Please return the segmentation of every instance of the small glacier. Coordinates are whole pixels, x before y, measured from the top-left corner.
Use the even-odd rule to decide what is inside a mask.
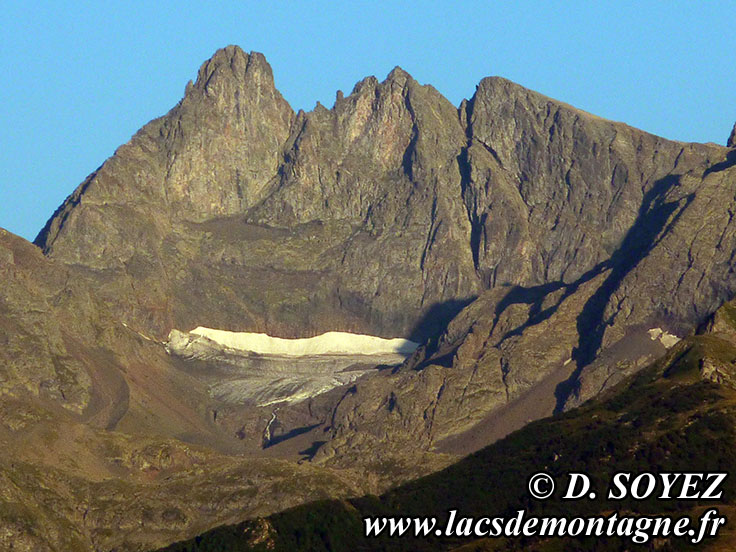
[[[264,406],[285,402],[298,402],[350,383],[381,366],[394,366],[400,364],[420,345],[403,337],[390,339],[367,335],[333,331],[309,338],[285,339],[261,333],[237,332],[198,327],[187,333],[175,329],[170,332],[166,346],[167,353],[185,360],[184,367],[207,384],[211,396],[226,403],[246,403]]]
[[[264,333],[234,332],[203,327],[198,327],[188,333],[205,337],[218,344],[231,349],[266,355],[306,356],[327,354],[336,355],[368,355],[394,353],[409,354],[413,352],[418,348],[419,344],[409,340],[400,338],[387,339],[368,335],[345,332],[331,331],[314,337],[290,339],[273,337]]]

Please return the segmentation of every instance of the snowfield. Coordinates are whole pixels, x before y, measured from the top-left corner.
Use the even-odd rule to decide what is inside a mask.
[[[659,340],[662,345],[666,348],[669,349],[681,340],[678,336],[669,333],[665,331],[660,328],[653,328],[648,330],[648,334],[653,341]]]
[[[165,345],[167,352],[190,362],[185,367],[207,385],[211,396],[226,403],[239,404],[248,403],[263,406],[285,402],[298,402],[350,383],[381,366],[395,366],[400,364],[418,347],[417,343],[402,338],[388,339],[366,335],[343,332],[330,332],[311,338],[289,339],[272,337],[263,333],[235,332],[199,327],[189,332],[172,330]]]
[[[237,332],[198,327],[188,333],[204,337],[218,344],[231,349],[266,355],[291,356],[340,355],[370,355],[394,353],[409,354],[415,351],[420,344],[403,338],[388,339],[367,335],[333,331],[309,338],[288,339],[273,337],[263,333]]]

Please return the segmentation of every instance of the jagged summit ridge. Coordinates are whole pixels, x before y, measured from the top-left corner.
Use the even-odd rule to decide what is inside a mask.
[[[263,56],[228,45],[201,66],[197,80],[180,104],[165,116],[148,124],[77,190],[37,242],[53,257],[99,269],[115,269],[134,278],[155,278],[154,290],[166,285],[193,303],[185,308],[153,297],[141,302],[153,331],[162,338],[174,327],[190,327],[202,323],[230,329],[284,332],[284,326],[298,326],[308,333],[337,329],[319,320],[337,320],[343,329],[382,335],[424,335],[429,309],[441,308],[440,322],[484,289],[502,284],[538,285],[552,281],[573,282],[610,255],[635,219],[644,189],[669,172],[683,149],[681,145],[590,116],[498,77],[485,79],[460,111],[431,86],[422,86],[397,66],[382,83],[372,76],[358,83],[350,96],[339,98],[333,107],[296,115],[274,87],[271,69]],[[191,275],[172,280],[167,266],[187,267],[197,257],[216,267],[222,285],[257,269],[302,276],[278,276],[288,297],[282,314],[266,314],[268,306],[240,286],[227,285],[227,298],[203,298],[186,291],[198,286]],[[229,217],[257,226],[288,229],[323,223],[322,243],[308,260],[285,250],[294,262],[276,261],[270,248],[258,251],[228,236],[243,235],[243,230],[222,233],[191,226]],[[306,322],[305,298],[315,302],[323,313]],[[695,157],[704,155],[707,146],[687,146]],[[630,151],[630,142],[652,155]],[[195,318],[196,311],[220,320]]]

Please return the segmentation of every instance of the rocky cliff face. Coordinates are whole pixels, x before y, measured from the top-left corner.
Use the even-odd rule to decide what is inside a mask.
[[[437,345],[431,344],[397,375],[360,381],[341,401],[332,420],[332,439],[320,452],[321,458],[348,458],[350,464],[386,443],[433,446],[462,431],[478,431],[483,421],[489,438],[497,438],[533,419],[582,402],[655,358],[665,350],[661,342],[650,338],[647,330],[660,327],[681,337],[736,291],[732,277],[734,241],[732,186],[736,175],[732,153],[721,147],[667,141],[617,123],[601,120],[500,79],[485,79],[469,102],[459,112],[468,138],[458,157],[462,178],[461,194],[470,224],[470,238],[464,245],[472,254],[476,276],[486,292],[453,321]],[[545,397],[530,392],[533,388],[547,388]],[[513,411],[507,417],[497,412],[502,408]]]
[[[109,413],[103,425],[125,430],[141,424],[157,435],[209,439],[227,450],[235,434],[257,442],[276,412],[213,406],[203,383],[166,357],[158,344],[172,329],[189,330],[198,326],[302,338],[333,330],[420,340],[425,344],[399,368],[372,371],[349,386],[333,389],[318,401],[283,407],[278,414],[282,436],[311,435],[308,457],[335,466],[368,466],[386,484],[443,463],[427,451],[465,454],[535,419],[578,404],[663,354],[670,343],[657,335],[685,336],[734,293],[736,150],[715,145],[674,142],[594,116],[500,78],[483,79],[472,97],[456,108],[430,86],[421,85],[398,67],[382,82],[371,77],[359,82],[348,97],[338,93],[334,106],[295,114],[275,89],[271,70],[262,55],[228,46],[204,64],[177,107],[143,127],[68,198],[35,240],[55,268],[51,283],[66,273],[78,289],[79,326],[106,314],[103,322],[85,330],[115,351],[122,350],[106,334],[113,325],[137,343],[115,360],[136,406],[119,419]],[[94,404],[118,404],[78,368],[70,378],[66,366],[81,359],[51,327],[48,345],[37,328],[33,355],[42,355],[45,372],[30,377],[17,368],[13,379],[28,389],[41,385],[76,413]],[[178,413],[178,396],[189,397],[188,407]],[[24,345],[15,344],[14,359],[22,357]],[[169,420],[164,430],[154,428],[160,419]],[[54,310],[49,321],[67,315]]]
[[[111,284],[102,292],[125,313],[132,309],[137,323],[162,338],[173,327],[189,328],[201,325],[239,330],[261,330],[285,336],[304,336],[337,328],[382,335],[427,336],[451,316],[481,289],[468,244],[471,231],[464,204],[457,156],[466,138],[455,108],[432,88],[421,86],[398,68],[382,84],[371,78],[359,83],[349,97],[339,99],[331,112],[323,108],[295,117],[274,88],[270,69],[262,57],[230,46],[202,66],[196,85],[188,87],[184,100],[166,116],[148,124],[70,196],[36,241],[50,257],[86,266]]]
[[[542,213],[559,212],[543,233],[543,219],[530,226],[537,234],[533,241],[524,240],[531,258],[517,270],[529,279],[505,287],[495,285],[461,313],[449,326],[436,345],[430,344],[386,384],[373,381],[360,382],[337,408],[332,429],[334,438],[320,453],[324,458],[360,456],[359,447],[382,449],[380,443],[403,440],[408,444],[423,440],[426,446],[443,446],[451,435],[450,445],[466,451],[483,444],[482,437],[473,447],[464,443],[479,431],[487,440],[497,438],[535,418],[582,403],[665,352],[663,342],[650,336],[648,330],[658,328],[681,337],[735,292],[733,273],[734,230],[732,189],[736,178],[732,153],[722,149],[672,143],[588,117],[592,129],[572,141],[587,145],[571,157],[570,165],[596,162],[589,154],[602,149],[606,142],[586,142],[585,136],[609,128],[609,145],[601,165],[594,165],[581,182],[597,182],[595,189],[580,185],[569,195],[587,197],[589,206],[576,209],[566,201],[542,203]],[[550,129],[549,135],[569,135],[575,133],[564,125]],[[546,154],[547,165],[566,161],[566,156]],[[567,109],[568,125],[581,125],[580,118]],[[535,183],[545,180],[545,170],[536,171]],[[627,136],[618,149],[613,134]],[[555,229],[566,221],[570,227],[558,235]],[[542,255],[549,240],[553,256]],[[549,179],[565,183],[563,173]],[[617,186],[616,174],[628,174]],[[529,206],[528,220],[538,211]],[[511,227],[524,229],[524,219]],[[545,267],[535,275],[535,267]]]

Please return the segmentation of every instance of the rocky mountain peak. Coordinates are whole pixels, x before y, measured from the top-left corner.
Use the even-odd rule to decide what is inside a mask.
[[[250,56],[238,46],[230,45],[216,51],[211,58],[205,61],[201,66],[198,73],[198,81],[206,81],[216,70],[230,67],[234,73],[240,72],[244,74]]]
[[[476,87],[476,91],[475,96],[485,95],[486,96],[508,97],[510,98],[516,95],[520,92],[526,92],[527,89],[505,78],[496,76],[490,76],[482,79]]]
[[[112,158],[62,207],[38,242],[50,257],[99,270],[117,270],[109,297],[130,320],[135,316],[149,334],[164,338],[172,328],[210,327],[294,337],[334,330],[423,339],[438,333],[458,310],[486,290],[493,291],[487,313],[506,310],[496,304],[513,286],[524,286],[532,295],[575,290],[593,280],[607,285],[592,299],[575,296],[587,319],[579,325],[603,328],[588,345],[586,364],[603,344],[603,331],[619,340],[630,322],[602,325],[620,302],[615,294],[621,285],[628,297],[670,297],[667,314],[648,306],[634,313],[641,325],[673,329],[697,322],[731,293],[724,285],[704,292],[696,314],[692,312],[692,289],[681,285],[677,301],[664,287],[640,291],[652,278],[623,280],[649,252],[633,235],[655,236],[666,228],[667,215],[689,205],[675,186],[688,171],[702,175],[708,158],[723,157],[718,146],[685,146],[594,116],[499,77],[485,78],[461,112],[430,85],[421,85],[398,66],[381,82],[371,76],[358,83],[350,95],[337,98],[334,110],[320,107],[296,116],[274,87],[270,68],[263,56],[233,47],[221,49],[202,65],[197,82],[169,114],[150,123]],[[562,361],[586,339],[572,322]],[[708,186],[716,193],[726,171],[709,172]],[[526,361],[503,356],[513,372]],[[705,206],[688,224],[711,216]],[[507,301],[524,306],[530,300],[511,295]],[[685,180],[693,194],[701,180]],[[492,319],[485,333],[500,332]],[[627,317],[640,304],[631,298]],[[703,259],[702,270],[714,264]]]
[[[216,96],[220,91],[221,93],[227,82],[231,85],[236,84],[240,86],[256,85],[268,89],[275,89],[272,70],[263,54],[256,52],[247,53],[237,46],[230,45],[217,51],[212,57],[201,65],[194,88]]]
[[[400,67],[396,65],[390,72],[387,76],[386,82],[394,82],[402,86],[410,82],[414,82],[414,80],[409,73],[408,73]]]
[[[169,113],[147,124],[70,195],[35,241],[47,254],[62,257],[69,262],[84,261],[98,269],[127,263],[141,251],[153,251],[161,237],[170,231],[169,225],[184,221],[199,222],[216,217],[240,214],[261,199],[264,189],[277,172],[282,156],[282,148],[290,132],[295,113],[275,88],[271,68],[262,54],[245,52],[236,46],[229,46],[218,51],[200,67],[196,83],[187,85],[185,97]],[[134,229],[146,238],[131,241],[128,233]],[[102,227],[127,229],[123,233],[102,231]],[[98,227],[102,233],[88,231],[92,227]]]
[[[727,142],[727,147],[736,147],[736,123],[735,123],[730,135],[730,136]]]

